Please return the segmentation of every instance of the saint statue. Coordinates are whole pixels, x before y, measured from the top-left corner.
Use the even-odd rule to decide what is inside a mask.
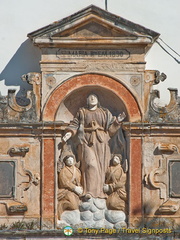
[[[104,186],[103,188],[105,193],[106,193],[109,195],[106,202],[107,208],[113,210],[118,210],[125,211],[125,204],[127,199],[126,188],[125,190],[126,180],[126,175],[123,170],[121,166],[122,161],[122,157],[119,153],[119,155],[114,155],[111,161],[112,163],[110,167],[108,169],[106,173],[106,177]]]
[[[79,197],[83,192],[83,190],[80,181],[81,183],[81,173],[79,169],[74,166],[75,161],[73,155],[67,155],[63,160],[65,164],[65,166],[63,167],[59,173],[58,180],[59,189],[58,196],[58,216],[59,220],[63,211],[68,210],[75,210],[79,208],[79,204],[80,200]]]
[[[126,116],[124,112],[117,117],[112,116],[112,115],[108,109],[101,107],[98,98],[96,94],[90,94],[87,98],[87,107],[80,108],[75,117],[66,130],[63,139],[64,143],[73,136],[77,134],[79,143],[78,146],[78,157],[77,157],[80,162],[80,167],[82,174],[83,196],[88,196],[96,198],[105,198],[108,196],[103,192],[103,187],[105,179],[105,174],[109,166],[109,162],[111,158],[111,153],[109,143],[110,138],[114,136],[117,131],[121,128],[121,124]]]

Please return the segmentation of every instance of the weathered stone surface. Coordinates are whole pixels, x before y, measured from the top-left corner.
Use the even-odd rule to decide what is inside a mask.
[[[79,208],[81,212],[89,210],[93,207],[92,206],[91,202],[82,202],[79,207]]]
[[[165,122],[174,123],[179,122],[180,118],[180,111],[179,107],[180,103],[180,97],[178,97],[178,90],[173,88],[168,88],[170,95],[170,100],[168,105],[162,106],[160,106],[154,102],[158,99],[156,98],[160,98],[160,94],[158,90],[154,90],[151,92],[149,104],[149,110],[146,114],[146,120],[150,121],[151,122],[156,122],[160,123]]]
[[[134,227],[141,222],[143,208],[148,219],[160,216],[152,226],[157,227],[161,225],[161,214],[167,214],[167,218],[173,219],[171,225],[166,218],[169,227],[180,225],[179,198],[179,192],[174,181],[176,173],[169,165],[170,161],[180,162],[179,152],[180,146],[180,110],[179,106],[180,100],[176,89],[170,89],[170,101],[168,105],[163,107],[156,104],[156,98],[160,98],[157,90],[152,90],[153,86],[165,78],[164,74],[160,74],[157,70],[145,70],[145,55],[156,40],[159,34],[94,6],[91,6],[69,17],[29,34],[34,43],[42,49],[41,63],[42,83],[40,74],[34,72],[26,74],[21,78],[34,86],[33,90],[27,93],[26,99],[21,95],[17,100],[14,90],[9,90],[8,96],[0,96],[0,161],[16,161],[15,180],[15,190],[11,196],[13,201],[24,202],[28,210],[25,214],[9,215],[5,206],[10,199],[3,199],[3,204],[0,205],[0,224],[9,224],[26,219],[35,219],[42,222],[42,227],[53,230],[56,220],[56,181],[57,177],[56,166],[59,156],[59,143],[65,129],[79,108],[86,105],[85,98],[89,92],[96,90],[101,97],[102,106],[111,110],[116,117],[118,112],[123,111],[128,115],[126,121],[122,124],[128,144],[127,153],[130,168],[128,174],[129,181],[127,187],[129,194],[126,208],[129,225]],[[106,209],[104,200],[95,200],[92,205],[92,199],[80,206],[81,213],[67,214],[66,218],[73,225],[74,221],[87,227],[92,227],[103,226],[100,211]],[[104,225],[110,228],[120,228],[125,222],[125,215],[113,214],[110,209],[106,214]],[[23,153],[17,150],[24,149],[29,148],[29,152]],[[41,175],[41,188],[38,184]],[[86,221],[80,220],[80,214]],[[172,189],[168,188],[172,185]]]
[[[174,161],[172,160],[169,162],[169,166],[170,170],[169,168],[170,182],[170,196],[173,198],[179,198],[180,196],[179,181],[180,183],[179,179],[180,180],[179,176],[180,168],[180,158],[178,161]]]
[[[83,221],[83,226],[87,228],[95,228],[96,226],[95,222],[92,220],[90,221]]]
[[[113,229],[114,228],[114,224],[112,223],[111,223],[105,219],[104,222],[104,227],[108,229],[109,227],[109,229]]]
[[[101,219],[103,220],[95,221],[95,228],[104,228],[105,227],[104,220],[105,219]]]
[[[125,221],[126,217],[124,212],[122,211],[110,210],[106,210],[105,213],[106,220],[109,221],[109,222],[114,224],[122,221]]]
[[[93,200],[94,204],[97,208],[101,210],[106,208],[106,200],[105,199],[95,198]]]
[[[15,192],[15,162],[13,161],[0,161],[0,197],[1,199],[6,198],[12,198],[14,196]]]
[[[84,221],[89,221],[93,219],[93,213],[89,211],[83,211],[85,212],[81,212],[80,215],[80,219]]]
[[[104,210],[98,210],[100,211],[96,211],[93,215],[93,219],[96,221],[98,221],[104,219]]]
[[[85,74],[79,76],[74,77],[65,82],[54,90],[49,98],[46,103],[43,112],[43,119],[47,121],[53,121],[58,110],[61,106],[60,103],[64,104],[65,99],[69,94],[69,98],[73,94],[77,94],[76,96],[77,100],[77,105],[76,103],[73,109],[67,102],[66,105],[66,114],[70,114],[67,112],[71,111],[71,118],[75,114],[80,107],[84,106],[82,100],[82,96],[86,97],[88,93],[93,91],[94,89],[103,94],[104,98],[101,104],[106,108],[107,104],[113,106],[116,110],[118,106],[113,103],[112,94],[113,93],[119,98],[119,102],[121,109],[125,110],[128,114],[129,121],[140,121],[142,109],[137,102],[136,96],[138,100],[138,95],[135,96],[130,93],[127,86],[125,87],[122,83],[117,81],[113,78],[105,76],[98,74]],[[106,99],[107,95],[104,94],[108,92],[107,89],[113,92],[107,94],[111,96],[111,101],[107,103]],[[74,106],[75,100],[70,98]],[[57,116],[60,118],[56,118],[56,121],[61,120],[59,115]],[[82,95],[78,92],[82,89]],[[102,92],[102,88],[105,90]],[[69,118],[69,121],[73,119]],[[97,86],[95,88],[93,86]],[[93,92],[96,93],[96,91]]]
[[[66,222],[70,225],[72,225],[80,223],[80,214],[79,210],[73,210],[71,211],[64,211],[61,216],[61,220],[65,221]]]
[[[68,223],[64,220],[58,220],[57,223],[57,228],[61,228],[60,229],[65,227],[70,224]]]
[[[9,123],[21,122],[32,123],[37,122],[41,119],[39,119],[40,115],[40,94],[41,78],[41,74],[37,73],[28,73],[24,79],[23,77],[23,80],[27,80],[28,83],[33,85],[33,90],[31,91],[27,91],[27,92],[26,96],[23,96],[17,97],[15,93],[17,91],[13,89],[8,89],[8,96],[2,96],[0,93],[0,122]]]
[[[90,211],[94,213],[95,213],[100,210],[93,204],[91,204],[91,206]]]
[[[121,221],[116,223],[115,222],[114,227],[116,229],[127,228],[127,225],[125,221]]]

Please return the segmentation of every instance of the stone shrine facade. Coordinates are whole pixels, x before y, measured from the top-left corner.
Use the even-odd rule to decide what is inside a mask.
[[[8,90],[8,96],[0,96],[0,225],[11,224],[20,221],[30,222],[35,221],[39,229],[57,229],[62,220],[65,211],[75,213],[73,221],[77,220],[76,212],[81,208],[80,221],[74,224],[84,224],[82,218],[82,212],[98,208],[98,213],[95,217],[89,213],[84,215],[85,226],[107,226],[119,228],[125,226],[134,227],[141,223],[154,226],[158,223],[165,223],[171,228],[176,228],[180,223],[180,189],[179,185],[180,153],[180,102],[177,90],[169,88],[171,98],[168,106],[160,107],[155,103],[155,99],[159,97],[159,92],[152,87],[165,79],[166,75],[156,70],[146,70],[145,56],[159,36],[159,34],[92,5],[68,17],[28,34],[34,45],[41,49],[40,73],[33,72],[23,75],[21,79],[32,85],[32,91],[26,92],[30,103],[25,106],[18,105],[14,90]],[[119,191],[120,200],[114,200],[117,206],[122,199],[121,207],[107,207],[106,202],[108,190],[96,195],[90,190],[85,191],[85,181],[77,183],[77,174],[88,175],[87,180],[91,179],[89,189],[98,183],[91,178],[91,173],[99,167],[91,165],[91,161],[97,161],[99,154],[94,150],[99,144],[108,150],[97,164],[101,164],[108,155],[107,165],[102,173],[102,165],[96,176],[102,178],[102,184],[107,184],[110,192],[110,187],[115,186],[112,179],[119,182],[114,191]],[[63,182],[59,178],[65,164],[64,158],[71,154],[74,159],[73,165],[67,167],[67,172],[73,166],[73,171],[67,186],[63,185],[65,190],[64,195],[58,196]],[[88,95],[97,95],[98,101],[102,107],[97,106],[102,115],[92,117],[88,115],[91,109],[86,107]],[[115,178],[115,171],[111,174],[108,169],[110,160],[109,153],[113,155],[120,154],[119,169],[119,175]],[[74,129],[79,132],[83,124],[83,133],[87,136],[89,143],[79,150],[78,134],[70,126],[75,123],[75,119],[80,122]],[[78,200],[72,208],[72,197],[68,206],[63,202],[63,209],[59,215],[59,202],[65,197],[68,190],[75,195]],[[119,126],[117,130],[113,133],[112,138],[105,141],[105,136],[114,122]],[[112,219],[112,211],[121,212],[120,219],[124,225],[117,225]],[[85,109],[85,119],[83,123],[81,118],[76,115],[80,109]],[[74,135],[66,141],[62,139],[70,128]],[[106,112],[115,117],[110,120],[105,118]],[[89,172],[86,166],[82,167],[84,162],[88,165],[88,169],[95,169]],[[92,118],[91,122],[86,126],[86,120]],[[66,223],[73,225],[65,216]],[[106,183],[104,176],[109,172]],[[124,115],[119,121],[119,113]],[[104,215],[109,217],[100,217],[100,212]],[[106,219],[110,219],[109,223],[104,223]],[[95,225],[86,222],[92,222],[92,217]],[[77,170],[76,179],[73,174]],[[71,191],[70,184],[74,184]],[[87,156],[92,156],[89,161]],[[67,178],[69,173],[64,173]],[[108,125],[107,130],[104,125]],[[122,176],[118,181],[118,176]]]

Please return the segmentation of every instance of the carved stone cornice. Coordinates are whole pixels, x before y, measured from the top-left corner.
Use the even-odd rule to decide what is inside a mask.
[[[28,34],[28,37],[32,40],[34,44],[40,47],[55,47],[65,45],[83,45],[87,47],[87,45],[106,45],[129,44],[139,45],[140,44],[144,45],[148,45],[147,52],[149,48],[159,36],[159,33],[153,31],[145,28],[127,20],[117,16],[111,13],[92,5],[72,15],[54,23],[37,30]],[[93,31],[91,30],[93,27]]]
[[[152,123],[144,122],[138,122],[134,123],[128,122],[123,122],[122,125],[122,127],[127,134],[128,135],[134,137],[157,136],[164,136],[166,133],[166,137],[179,136],[180,136],[180,123],[162,123],[156,122]]]

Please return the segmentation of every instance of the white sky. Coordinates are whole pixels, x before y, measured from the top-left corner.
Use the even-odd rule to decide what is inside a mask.
[[[104,9],[105,7],[105,0],[15,0],[1,0],[0,29],[0,73],[7,69],[8,63],[11,63],[13,58],[23,42],[27,40],[27,34],[31,32],[70,15],[92,4]],[[108,11],[155,31],[160,33],[163,40],[180,54],[180,16],[179,12],[180,8],[180,0],[117,0],[108,0]],[[166,89],[169,87],[178,88],[180,93],[180,65],[169,56],[156,44],[155,44],[148,54],[146,60],[147,62],[146,69],[155,69],[165,73],[168,78],[162,83],[155,87],[161,90],[160,96],[161,94],[162,101],[168,101],[168,92]],[[4,94],[7,88],[3,84],[9,85],[7,80],[0,78],[0,91]],[[17,69],[12,69],[12,78],[14,70],[18,78],[18,74]],[[16,79],[12,79],[13,85],[18,85]],[[174,54],[175,57],[180,61],[180,57]],[[18,68],[23,67],[19,62]]]

